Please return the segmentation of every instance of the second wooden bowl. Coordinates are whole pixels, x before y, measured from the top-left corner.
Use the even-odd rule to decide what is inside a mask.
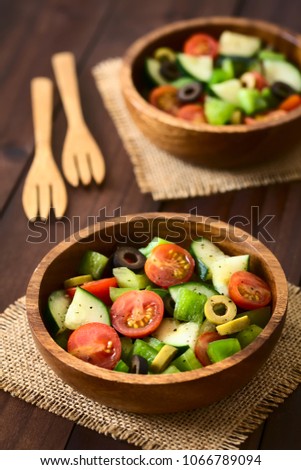
[[[161,111],[150,105],[142,96],[145,58],[153,54],[156,48],[163,46],[171,47],[175,50],[180,51],[185,40],[192,34],[198,32],[203,32],[218,38],[225,29],[244,34],[254,35],[262,39],[266,43],[272,45],[277,50],[286,54],[289,60],[295,63],[301,70],[301,39],[299,35],[280,27],[263,21],[228,17],[213,17],[196,19],[178,22],[161,28],[137,40],[125,53],[121,73],[121,89],[128,109],[135,123],[145,136],[160,148],[185,161],[214,168],[236,168],[261,163],[281,157],[285,158],[286,154],[294,149],[300,141],[301,113],[301,107],[276,120],[250,125],[242,125],[214,126],[207,124],[194,124],[179,119]]]
[[[34,271],[27,290],[26,305],[29,324],[37,347],[48,364],[63,380],[84,395],[110,407],[141,413],[165,413],[186,410],[209,405],[231,394],[245,385],[255,375],[271,353],[281,333],[285,319],[287,303],[287,283],[283,272],[276,258],[264,245],[245,232],[225,223],[203,217],[180,214],[168,214],[152,213],[122,217],[97,224],[74,235],[51,250]],[[146,376],[110,371],[84,362],[68,353],[56,344],[47,331],[43,319],[48,297],[51,292],[61,288],[63,281],[76,273],[82,254],[89,249],[96,250],[108,255],[112,254],[118,245],[125,243],[138,247],[144,246],[156,235],[188,248],[192,239],[204,236],[215,242],[228,254],[250,254],[251,270],[264,278],[271,287],[273,302],[271,319],[262,332],[251,345],[231,357],[220,362],[197,370],[175,374],[147,375]]]

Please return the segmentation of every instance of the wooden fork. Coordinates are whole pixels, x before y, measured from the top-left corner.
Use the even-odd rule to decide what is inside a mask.
[[[68,126],[67,133],[63,147],[62,160],[62,167],[64,175],[68,182],[73,186],[78,186],[80,181],[84,185],[90,184],[92,177],[98,185],[103,181],[105,174],[105,166],[103,156],[96,142],[90,132],[84,119],[81,106],[79,90],[76,72],[76,65],[74,55],[69,52],[62,52],[53,55],[52,62],[55,76],[67,118]]]
[[[53,95],[53,84],[51,80],[45,77],[36,77],[31,82],[31,95],[33,119],[35,146],[35,152],[32,164],[26,178],[23,190],[22,198],[22,202],[25,213],[29,220],[34,220],[39,217],[45,221],[48,217],[52,206],[56,217],[60,218],[63,216],[67,206],[67,191],[61,174],[54,160],[51,148],[52,113]]]

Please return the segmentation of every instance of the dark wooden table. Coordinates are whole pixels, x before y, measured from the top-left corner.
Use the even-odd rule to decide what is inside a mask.
[[[187,212],[192,209],[205,216],[219,216],[222,220],[236,222],[248,220],[245,230],[260,236],[281,262],[289,281],[300,286],[301,274],[301,181],[210,196],[156,203],[150,195],[141,194],[135,180],[131,164],[113,125],[102,103],[91,75],[91,67],[102,60],[122,55],[127,47],[142,34],[169,22],[201,16],[218,15],[244,16],[263,19],[301,31],[300,2],[296,0],[285,1],[279,0],[167,0],[143,2],[136,0],[1,0],[0,29],[1,33],[1,113],[0,117],[1,127],[1,211],[1,312],[9,304],[24,294],[31,273],[46,252],[70,233],[91,223],[91,217],[100,217],[148,211],[172,211]],[[27,222],[21,206],[22,187],[33,155],[33,135],[29,88],[30,81],[34,76],[45,75],[53,78],[50,60],[51,54],[67,49],[75,54],[78,66],[81,93],[85,117],[105,156],[108,171],[102,188],[74,189],[68,186],[69,206],[64,222],[44,224],[40,232],[44,234],[33,243],[27,241],[28,236],[37,234]],[[129,445],[98,434],[1,392],[1,411],[0,440],[2,449],[131,449]],[[299,387],[243,444],[242,449],[301,449],[300,425],[301,421],[301,388]],[[53,138],[53,151],[59,159],[66,130],[66,120],[57,93],[55,99]]]

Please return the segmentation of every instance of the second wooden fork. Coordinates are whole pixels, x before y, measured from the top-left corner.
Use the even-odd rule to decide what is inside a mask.
[[[56,80],[60,93],[68,123],[68,127],[63,149],[62,158],[62,167],[64,175],[68,182],[73,186],[78,186],[80,181],[84,185],[89,185],[93,178],[98,185],[103,181],[105,174],[105,166],[103,156],[95,140],[91,134],[84,119],[81,107],[79,90],[76,72],[76,67],[74,55],[68,51],[55,54],[52,58],[52,63]]]

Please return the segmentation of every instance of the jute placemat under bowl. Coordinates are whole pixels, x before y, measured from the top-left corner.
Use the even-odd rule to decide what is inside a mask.
[[[102,97],[104,104],[113,120],[120,137],[133,165],[138,185],[142,193],[151,193],[154,200],[159,200],[202,196],[250,187],[253,187],[301,179],[301,139],[299,150],[283,156],[283,160],[262,165],[252,168],[237,170],[213,170],[202,167],[198,167],[175,158],[170,154],[158,148],[141,133],[132,120],[126,106],[122,96],[119,77],[122,60],[119,58],[106,60],[95,66],[92,71],[99,91]]]
[[[301,295],[300,288],[289,285],[289,304],[287,318],[281,338],[269,359],[254,378],[246,387],[220,402],[203,409],[166,415],[140,415],[114,410],[101,405],[76,392],[55,375],[46,364],[34,345],[27,321],[24,297],[8,307],[0,317],[0,330],[1,388],[13,395],[51,412],[69,419],[98,432],[107,434],[140,446],[144,449],[173,449],[177,450],[210,449],[236,449],[246,438],[301,382]]]

